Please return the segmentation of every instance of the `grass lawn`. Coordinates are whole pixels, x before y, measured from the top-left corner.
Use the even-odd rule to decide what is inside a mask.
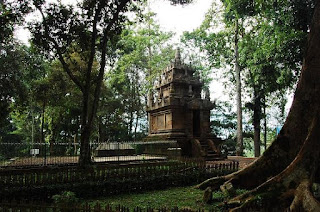
[[[176,206],[180,208],[178,209],[187,208],[195,210],[202,209],[208,210],[212,209],[217,210],[217,206],[223,199],[223,195],[220,191],[213,194],[214,202],[209,205],[202,202],[203,191],[189,187],[179,187],[177,188],[170,188],[165,190],[159,191],[151,191],[143,193],[125,194],[113,196],[92,200],[87,201],[90,205],[94,205],[98,202],[103,206],[108,204],[114,207],[120,205],[131,208],[132,209],[138,206],[141,208],[145,209],[149,207],[156,209],[163,207],[170,208],[176,207]]]

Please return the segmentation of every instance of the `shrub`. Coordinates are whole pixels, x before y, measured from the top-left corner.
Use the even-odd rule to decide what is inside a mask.
[[[52,198],[55,204],[65,206],[73,206],[77,204],[79,200],[76,196],[74,192],[68,191],[64,191],[59,195],[53,195]]]

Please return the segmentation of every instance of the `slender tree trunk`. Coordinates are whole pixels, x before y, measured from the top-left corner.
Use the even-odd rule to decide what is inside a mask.
[[[132,105],[131,104],[130,111],[131,109],[130,114],[129,123],[128,130],[127,135],[128,133],[128,139],[132,139],[132,132],[134,117],[134,113]]]
[[[47,151],[47,147],[45,141],[44,133],[44,129],[45,113],[45,101],[43,101],[42,112],[41,128],[41,143],[43,144],[44,152],[44,165],[46,165],[46,159]]]
[[[132,132],[134,124],[133,125],[134,120],[135,104],[136,97],[135,92],[135,83],[134,74],[132,73],[131,83],[130,92],[131,96],[130,109],[130,119],[128,132],[128,136],[130,140],[133,139],[133,134]]]
[[[242,155],[243,151],[243,136],[242,117],[242,109],[241,90],[241,78],[240,73],[239,58],[238,45],[239,27],[238,20],[236,20],[235,39],[235,66],[236,78],[237,106],[237,149],[236,153],[238,156]]]
[[[139,111],[137,111],[136,114],[136,118],[134,132],[134,141],[136,141],[137,137],[137,130],[140,116],[139,113]]]
[[[44,126],[45,116],[44,118],[45,114],[45,100],[43,103],[42,109],[42,113],[41,128],[41,143],[45,143],[44,132]]]
[[[91,86],[91,78],[92,64],[88,66],[88,69],[86,75],[86,82],[85,87],[83,91],[83,106],[82,119],[83,127],[81,135],[81,145],[79,163],[80,166],[84,166],[89,165],[92,163],[91,159],[90,138],[92,130],[93,123],[96,116],[97,111],[99,104],[99,99],[105,71],[106,63],[107,47],[108,35],[109,31],[112,26],[109,22],[108,27],[104,31],[103,37],[100,44],[102,49],[101,53],[100,66],[98,75],[95,84],[93,95],[93,99],[90,108],[89,105],[89,94]],[[124,7],[128,1],[123,1],[120,7]],[[96,37],[94,37],[92,45],[93,51],[95,47],[94,42]]]
[[[51,124],[52,126],[51,130],[51,134],[49,142],[50,147],[49,148],[50,156],[54,155],[54,147],[56,132],[56,126],[53,122],[52,120]]]
[[[254,103],[253,110],[253,118],[254,136],[254,155],[255,157],[259,157],[260,155],[260,135],[261,129],[260,125],[261,119],[261,102],[259,94],[258,95],[255,91]]]
[[[35,123],[34,110],[33,105],[31,111],[32,121],[31,136],[32,149],[33,147],[34,149],[34,136],[35,138],[34,134],[35,128]]]
[[[88,121],[88,115],[89,95],[89,88],[86,88],[83,93],[82,107],[81,124],[81,129],[80,146],[80,150],[79,165],[81,166],[85,166],[91,164],[90,145],[90,141],[91,129],[92,127]],[[90,78],[86,80],[90,80]]]
[[[263,110],[264,116],[264,150],[268,149],[267,148],[267,121],[266,106],[266,98],[264,94]]]

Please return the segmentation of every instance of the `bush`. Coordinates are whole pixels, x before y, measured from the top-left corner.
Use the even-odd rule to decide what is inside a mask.
[[[59,195],[53,195],[52,198],[55,204],[65,206],[73,206],[77,204],[79,200],[76,196],[74,192],[68,191],[64,191]]]
[[[135,147],[135,153],[138,155],[143,154],[145,150],[145,145],[144,145],[139,144],[135,145],[134,149]]]
[[[224,156],[231,155],[236,155],[236,139],[228,138],[230,139],[226,139],[222,144],[221,147],[221,151],[222,155],[226,155]]]

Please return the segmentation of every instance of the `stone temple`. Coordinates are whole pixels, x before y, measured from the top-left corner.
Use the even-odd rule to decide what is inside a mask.
[[[181,156],[198,157],[202,157],[208,160],[220,159],[221,157],[219,146],[222,140],[211,134],[210,129],[210,110],[214,108],[214,103],[210,101],[209,90],[204,88],[199,76],[191,66],[184,64],[181,60],[179,49],[177,49],[174,62],[169,65],[161,74],[158,78],[155,83],[154,89],[149,93],[147,111],[148,114],[149,128],[148,140],[176,140],[179,146]]]

